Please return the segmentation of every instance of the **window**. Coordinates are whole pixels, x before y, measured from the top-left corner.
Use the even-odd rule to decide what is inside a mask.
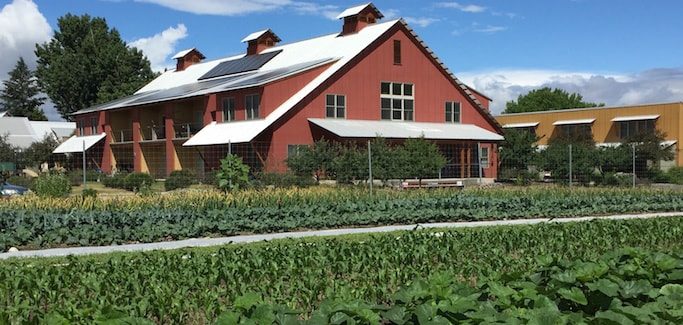
[[[247,95],[246,98],[246,118],[247,120],[259,118],[260,95],[256,94],[253,95]]]
[[[297,155],[304,149],[309,146],[307,145],[288,145],[288,150],[287,154],[288,158],[293,157]]]
[[[445,105],[445,120],[446,122],[457,123],[461,123],[461,106],[460,102],[446,102]]]
[[[481,147],[481,159],[480,157],[481,167],[484,168],[489,168],[489,148],[487,147]]]
[[[223,121],[225,122],[234,121],[235,119],[235,99],[233,98],[224,98],[222,102],[223,108]]]
[[[402,58],[401,55],[401,41],[399,40],[394,40],[393,43],[393,55],[394,65],[401,65]]]
[[[345,96],[341,95],[327,94],[326,97],[326,117],[331,118],[345,118]]]
[[[79,135],[82,136],[86,135],[85,134],[85,124],[83,120],[78,120],[77,122]]]
[[[622,140],[640,134],[653,134],[655,127],[655,120],[641,120],[637,121],[633,121],[619,122],[619,127],[620,137]]]
[[[412,121],[414,118],[414,88],[413,84],[403,83],[399,83],[381,82],[381,119],[386,120],[399,120]]]
[[[98,133],[97,130],[97,118],[93,117],[90,120],[90,131],[93,135]]]
[[[560,136],[567,138],[579,138],[583,139],[592,138],[591,124],[572,124],[570,125],[565,125],[559,126],[559,129],[558,129]]]

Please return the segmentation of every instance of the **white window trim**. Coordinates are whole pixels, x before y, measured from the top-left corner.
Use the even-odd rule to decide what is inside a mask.
[[[260,118],[260,108],[261,98],[260,94],[256,93],[252,94],[249,94],[245,96],[245,104],[244,102],[245,110],[245,120],[255,120]],[[259,113],[255,116],[249,117],[251,111],[252,114],[253,108],[253,107],[250,109],[247,105],[248,101],[246,99],[250,97],[258,97],[258,104],[257,113]],[[252,105],[253,105],[253,99],[252,101]]]
[[[481,147],[480,157],[481,167],[484,168],[489,168],[490,166],[490,151],[488,147]],[[486,153],[486,155],[483,154],[484,150]]]
[[[345,94],[329,93],[325,95],[325,118],[346,119],[348,114],[349,113],[347,113],[348,101]],[[334,96],[334,117],[331,117],[327,115],[327,109],[329,105],[327,103],[327,96]],[[339,117],[337,113],[337,108],[338,108],[342,107],[344,111],[344,115],[343,117]],[[338,103],[338,97],[340,96],[344,97],[344,104],[343,106],[339,106]]]
[[[223,121],[221,122],[231,122],[236,120],[236,102],[235,97],[223,97],[221,103],[221,107],[223,114]],[[232,115],[233,113],[232,119],[229,120],[225,117],[227,116],[226,111],[225,105],[226,101],[230,101],[228,100],[232,100]],[[245,101],[245,107],[246,105],[246,99]]]
[[[447,123],[462,124],[462,103],[459,101],[450,101],[450,100],[444,102],[444,118],[445,116],[445,111],[447,110],[446,105],[451,102],[451,120],[446,120]],[[456,102],[458,105],[458,121],[454,121],[454,114],[455,110],[454,110]]]
[[[380,81],[380,119],[388,121],[409,121],[411,122],[416,120],[416,112],[415,91],[416,93],[415,83],[405,82]],[[403,94],[406,85],[412,85],[412,95],[408,96],[404,95],[384,94],[381,91],[381,87],[383,83],[389,83],[389,91],[393,93],[393,84],[402,84],[402,92]],[[381,102],[383,98],[392,100],[390,110],[390,119],[382,119],[381,115],[382,109]],[[407,100],[413,100],[412,116],[412,120],[405,120],[405,108],[404,101]],[[401,119],[395,119],[393,115],[394,108],[393,107],[393,99],[397,99],[401,100]]]

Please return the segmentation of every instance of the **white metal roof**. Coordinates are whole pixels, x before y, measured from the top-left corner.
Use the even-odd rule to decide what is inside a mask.
[[[249,42],[249,41],[258,39],[261,36],[270,30],[271,29],[263,29],[265,30],[258,31],[250,34],[241,40],[241,42]]]
[[[32,144],[43,140],[48,136],[53,137],[57,140],[63,140],[60,136],[66,132],[72,133],[76,127],[75,123],[71,122],[35,121],[31,121],[25,117],[15,117],[5,116],[0,119],[0,135],[7,136],[7,140],[11,145],[23,149],[27,148]]]
[[[590,119],[586,119],[566,120],[559,120],[554,122],[553,124],[554,126],[565,125],[585,124],[591,124],[595,121],[595,117]]]
[[[624,116],[616,117],[611,120],[613,122],[624,122],[629,121],[648,120],[652,120],[656,119],[660,117],[660,115],[639,115],[635,116]]]
[[[206,126],[199,132],[184,143],[183,146],[200,146],[234,143],[242,143],[249,142],[255,138],[262,130],[268,127],[269,123],[263,118],[258,120],[242,121],[221,123],[213,122]]]
[[[605,143],[596,143],[597,148],[598,147],[618,147],[622,145],[622,143],[618,142],[607,142]],[[660,142],[660,147],[661,145],[664,149],[665,148],[669,147],[677,143],[677,140],[673,139],[675,140],[667,140]]]
[[[100,134],[87,136],[73,136],[58,146],[52,153],[58,154],[82,152],[84,148],[87,150],[101,140],[105,138],[106,134],[104,132]]]
[[[514,123],[506,124],[501,127],[505,128],[520,128],[535,127],[539,125],[539,122],[529,122],[527,123]]]
[[[0,117],[10,116],[8,112],[9,111],[4,111],[0,112]]]
[[[343,11],[335,18],[340,19],[350,16],[359,14],[359,13],[367,7],[373,5],[372,3],[367,3],[365,4],[364,4],[348,8]]]
[[[184,57],[189,53],[194,50],[195,50],[195,48],[191,48],[189,49],[183,50],[175,54],[172,58],[173,59],[179,59]]]
[[[423,136],[427,139],[442,140],[468,140],[491,141],[499,141],[504,140],[502,136],[496,133],[471,124],[443,123],[407,122],[391,121],[379,121],[336,119],[326,119],[308,118],[310,122],[340,137],[349,138],[373,138],[379,136],[387,138],[415,138]]]
[[[65,122],[43,121],[29,121],[36,135],[42,139],[48,136],[55,136],[58,140],[62,140],[62,138],[67,137],[72,135],[76,128],[76,122]]]

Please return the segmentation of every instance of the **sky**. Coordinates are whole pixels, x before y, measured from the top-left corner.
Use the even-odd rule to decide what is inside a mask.
[[[460,79],[493,99],[491,108],[494,113],[502,112],[507,102],[532,89],[547,86],[583,94],[585,99],[611,106],[661,102],[683,101],[683,18],[683,0],[644,1],[640,0],[475,0],[467,1],[411,0],[379,0],[373,2],[388,19],[404,18],[442,60]],[[362,3],[354,1],[262,0],[0,0],[0,80],[4,80],[20,55],[35,67],[34,44],[49,41],[60,16],[69,13],[105,17],[110,27],[116,28],[128,44],[140,48],[150,60],[154,69],[160,71],[174,65],[170,58],[180,50],[196,47],[210,60],[244,52],[246,46],[239,41],[253,31],[270,28],[286,43],[340,31],[342,22],[333,18],[345,8]],[[48,103],[45,108],[49,119],[58,119],[58,115]]]

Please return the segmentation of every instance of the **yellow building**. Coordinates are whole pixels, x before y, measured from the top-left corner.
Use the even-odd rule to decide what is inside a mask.
[[[564,133],[591,132],[597,145],[606,146],[617,144],[630,135],[645,130],[653,133],[655,129],[664,132],[666,141],[661,145],[670,147],[675,153],[674,163],[678,166],[683,166],[683,158],[678,140],[683,138],[683,101],[682,102],[668,103],[615,107],[606,107],[571,109],[524,113],[504,114],[496,116],[497,121],[506,129],[512,128],[523,129],[535,132],[540,139],[538,145],[542,147],[546,145],[550,139]]]

